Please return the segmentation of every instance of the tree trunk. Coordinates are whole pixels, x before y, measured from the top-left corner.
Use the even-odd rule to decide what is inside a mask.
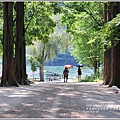
[[[108,22],[107,21],[107,3],[104,3],[104,23]]]
[[[120,83],[119,79],[120,75],[120,67],[118,67],[118,66],[120,62],[119,59],[120,61],[120,50],[119,52],[120,48],[120,41],[119,41],[116,46],[112,47],[111,50],[111,79],[109,84],[109,88],[110,87],[114,85],[120,88]],[[115,17],[119,12],[120,14],[120,2],[118,2],[118,4],[117,2],[115,6],[115,3],[112,7],[115,9],[112,11],[112,16]]]
[[[104,61],[103,76],[103,83],[101,84],[108,84],[107,80],[106,82],[107,76],[107,64],[106,66],[107,62],[107,58],[106,55],[107,57],[106,53],[107,55],[106,49],[107,51],[107,45],[104,45],[104,59],[103,57]],[[104,23],[108,22],[107,21],[107,3],[104,3]]]
[[[119,42],[116,46],[116,59],[115,57],[116,61],[115,66],[116,68],[114,74],[115,79],[114,77],[115,81],[114,85],[118,87],[119,89],[120,87],[120,66],[119,68],[120,62],[120,39]]]
[[[111,49],[107,49],[104,53],[104,64],[105,62],[104,67],[104,75],[105,75],[103,80],[104,80],[103,84],[108,85],[110,81],[111,77]]]
[[[34,71],[33,74],[33,81],[35,79],[34,76]]]
[[[111,76],[109,84],[109,87],[112,87],[113,84],[115,84],[115,79],[114,75],[117,75],[115,73],[116,65],[116,61],[113,59],[116,58],[116,49],[115,51],[116,47],[112,47],[111,50]]]
[[[113,57],[112,55],[112,61],[111,65],[112,67],[111,72],[112,70],[111,77],[112,75],[111,80],[109,85],[110,87],[114,85],[120,88],[120,79],[119,81],[120,75],[120,69],[118,65],[120,64],[120,51],[119,53],[120,47],[120,41],[116,46],[112,48],[112,53]]]
[[[20,30],[20,24],[21,26],[19,19],[19,5],[16,1],[15,7],[16,13],[16,34],[15,49],[15,76],[19,84],[22,84],[21,78],[22,80],[21,69],[21,41],[19,31],[20,33],[19,28]]]
[[[113,86],[114,85],[115,85],[120,88],[120,80],[119,82],[120,74],[120,67],[117,66],[120,64],[120,50],[119,52],[120,48],[120,40],[115,47],[110,48],[110,54],[108,49],[107,51],[106,49],[106,53],[104,53],[104,72],[103,77],[104,75],[103,79],[104,77],[104,82],[105,84],[109,84],[109,87]],[[114,5],[114,1],[113,3],[108,4],[111,5],[107,8],[109,8],[109,11],[107,13],[107,21],[111,21],[109,20],[113,19],[114,16],[115,18],[117,14],[120,13],[120,2],[118,2],[115,4]],[[109,61],[107,61],[108,57],[110,57]],[[105,16],[104,18],[106,18]],[[105,19],[104,21],[106,21]]]
[[[104,67],[103,80],[103,84],[108,85],[110,83],[111,75],[111,48],[109,49],[108,50],[107,45],[104,45],[104,51],[105,49],[104,54]],[[112,14],[111,10],[113,6],[112,7],[112,3],[104,3],[104,21],[105,23],[111,20],[111,18],[112,20],[111,15],[112,17],[111,12]]]
[[[13,2],[4,2],[4,17],[3,32],[3,60],[2,75],[1,85],[4,86],[19,86],[15,79],[14,74],[14,57],[13,59],[14,54],[13,49],[14,49],[13,36]]]
[[[97,61],[95,59],[94,64],[94,74],[98,73],[97,72]]]
[[[120,79],[119,81],[120,77],[120,67],[118,66],[120,63],[120,38],[119,36],[119,41],[115,47],[114,46],[113,53],[113,59],[112,57],[113,61],[113,68],[114,66],[113,73],[113,78],[111,84],[110,82],[110,86],[114,85],[120,88]],[[116,13],[112,13],[115,14],[114,16],[118,14],[119,12],[120,14],[120,2],[117,2],[115,8]],[[120,30],[119,31],[120,33]]]
[[[3,17],[4,21],[3,26],[3,62],[2,66],[3,64],[2,69],[2,77],[1,84],[2,86],[6,85],[8,78],[8,54],[7,50],[8,46],[8,3],[5,2],[4,4],[3,2],[4,6]]]
[[[40,74],[40,81],[44,81],[44,66],[40,66],[39,68]]]
[[[15,51],[15,66],[16,66],[15,68],[16,78],[19,84],[29,84],[26,77],[26,53],[25,55],[26,51],[25,48],[26,44],[25,46],[24,30],[24,2],[16,2],[15,8],[16,12],[16,36]]]

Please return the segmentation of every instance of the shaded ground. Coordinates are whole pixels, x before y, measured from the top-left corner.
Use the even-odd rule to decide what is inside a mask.
[[[112,87],[108,89],[108,86],[101,86],[100,83],[88,83],[82,82],[76,83],[69,81],[68,83],[60,82],[38,82],[29,86],[13,87],[0,87],[0,118],[120,118],[120,93],[115,93],[114,89]]]

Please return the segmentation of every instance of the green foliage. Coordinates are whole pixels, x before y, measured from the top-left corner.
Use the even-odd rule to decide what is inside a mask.
[[[50,2],[50,5],[52,9],[53,10],[55,15],[59,13],[59,15],[62,11],[61,2]]]
[[[52,9],[49,2],[29,2],[31,3],[26,3],[25,12],[25,20],[26,36],[26,42],[28,45],[32,44],[33,41],[42,40],[45,44],[50,39],[49,34],[53,33],[54,32],[54,28],[56,25],[55,21],[52,16],[53,16],[54,11]]]
[[[101,74],[97,75],[99,74],[94,74],[90,76],[87,76],[80,81],[83,82],[102,82],[102,72]],[[98,76],[99,76],[99,77],[98,78]]]
[[[100,73],[92,74],[89,76],[87,76],[81,79],[81,82],[102,82],[103,81],[102,78],[102,70]],[[78,82],[78,79],[75,79],[74,82]]]
[[[31,57],[28,59],[31,65],[31,69],[34,73],[37,69],[36,64],[36,62],[33,57]]]
[[[34,42],[34,45],[29,46],[29,52],[27,53],[31,54],[29,55],[33,57],[36,62],[37,64],[38,62],[38,66],[43,66],[44,65],[44,61],[48,59],[52,59],[55,55],[56,57],[57,51],[57,44],[55,40],[54,42],[50,40],[46,43],[45,43],[42,41],[38,41]]]
[[[103,24],[103,9],[104,7],[102,2],[64,2],[64,4],[65,8],[63,10],[64,14],[63,14],[65,18],[63,18],[63,20],[66,24],[67,23],[66,20],[68,21],[69,19],[65,17],[69,16],[71,17],[69,18],[74,18],[74,20],[72,19],[73,22],[72,23],[76,20],[80,19],[80,17],[76,17],[78,18],[75,17],[78,16],[82,13],[87,13],[85,14],[89,15],[89,16],[91,20],[89,21],[92,21],[93,25],[91,26],[95,27],[98,26],[102,26]],[[86,16],[82,16],[83,18]],[[72,17],[71,16],[72,13]]]
[[[68,50],[68,48],[69,40],[71,39],[69,34],[64,31],[66,30],[64,30],[62,25],[61,27],[59,20],[60,22],[60,16],[59,14],[52,17],[56,20],[56,28],[54,28],[54,32],[53,34],[49,34],[50,41],[49,39],[48,42],[45,43],[44,41],[40,40],[34,41],[32,46],[31,44],[28,48],[28,51],[29,55],[33,57],[37,64],[37,66],[43,66],[45,61],[50,61],[54,59],[56,56],[57,58],[58,53],[58,49],[59,47],[61,51],[64,52]]]
[[[88,65],[90,67],[94,67],[96,70],[96,66],[98,69],[101,61],[102,63],[103,57],[103,41],[101,37],[100,31],[101,27],[103,24],[103,3],[95,2],[65,2],[65,11],[63,15],[62,14],[62,19],[61,21],[63,25],[67,26],[67,27],[66,31],[70,33],[72,37],[72,39],[71,44],[73,45],[73,49],[72,54],[79,63],[83,63]]]
[[[101,31],[101,35],[102,34],[105,41],[104,40],[104,44],[106,44],[108,48],[109,48],[117,44],[120,39],[120,14],[116,14],[118,15],[110,21],[106,23]]]
[[[65,38],[66,36],[62,34],[61,36],[56,36],[56,34],[51,34],[50,36],[50,40],[46,43],[45,43],[42,41],[38,41],[34,42],[34,45],[29,46],[28,49],[29,49],[28,51],[29,55],[33,57],[36,62],[39,63],[38,66],[44,65],[44,62],[47,61],[53,60],[56,56],[57,58],[58,52],[58,46],[59,48],[62,47],[61,49],[63,50],[63,51],[67,49],[66,46],[68,45],[64,44],[66,43],[64,42],[69,43],[65,41],[69,39],[67,38],[66,40]]]
[[[54,16],[54,18],[56,21],[56,26],[54,30],[54,34],[52,35],[54,40],[55,38],[58,43],[58,48],[59,48],[61,53],[66,53],[67,52],[70,45],[69,46],[71,39],[71,35],[70,34],[66,32],[65,27],[66,26],[62,26],[60,21],[61,19],[62,14],[58,14]]]

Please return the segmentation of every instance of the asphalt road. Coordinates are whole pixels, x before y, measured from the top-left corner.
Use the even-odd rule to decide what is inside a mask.
[[[0,87],[0,118],[120,118],[120,93],[115,93],[115,91],[113,87],[103,86],[99,83],[88,83],[82,82],[76,83],[70,81],[66,83],[62,82],[36,82],[36,83],[29,86],[26,85],[18,87]]]

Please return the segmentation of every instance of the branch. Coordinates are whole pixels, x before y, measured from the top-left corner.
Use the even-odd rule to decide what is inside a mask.
[[[97,21],[92,13],[92,11],[91,13],[89,8],[88,7],[89,11],[89,13],[87,10],[83,10],[88,14],[89,14],[99,27],[100,26],[102,25]]]
[[[72,6],[67,5],[64,3],[62,3],[65,7],[74,9],[79,12],[85,12],[91,16],[94,21],[95,21],[98,26],[99,26],[103,25],[98,22],[97,21],[89,8],[88,6],[89,13],[87,10],[83,9],[83,11],[79,11],[75,9],[77,8],[73,8]]]
[[[28,24],[27,25],[24,31],[25,34],[30,24],[30,21],[34,18],[32,17],[31,17]]]
[[[47,54],[46,54],[44,58],[44,60],[46,60]]]
[[[42,54],[42,58],[44,58],[44,53],[45,45],[44,43]]]

